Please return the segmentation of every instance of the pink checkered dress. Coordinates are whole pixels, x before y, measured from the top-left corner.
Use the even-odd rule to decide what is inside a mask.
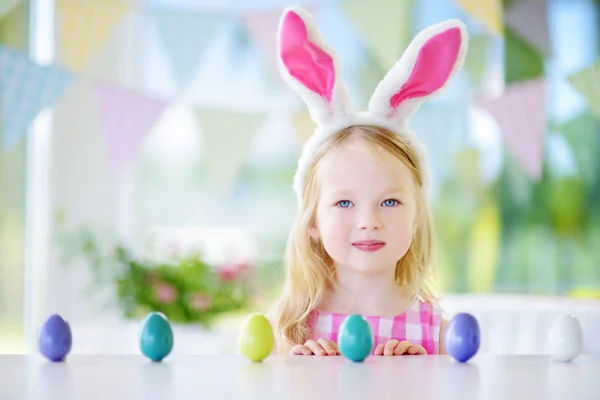
[[[428,354],[439,354],[439,336],[442,317],[442,310],[438,307],[419,299],[405,312],[394,317],[364,317],[370,325],[374,335],[374,348],[379,344],[395,339],[399,341],[409,341],[423,346]],[[339,314],[320,310],[314,312],[311,318],[311,323],[313,327],[313,339],[326,338],[337,343],[339,327],[348,314]]]

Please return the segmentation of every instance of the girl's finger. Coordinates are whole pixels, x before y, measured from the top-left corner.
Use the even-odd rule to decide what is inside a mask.
[[[303,345],[298,344],[298,345],[293,346],[289,353],[292,355],[312,355],[312,351],[307,347]]]
[[[377,345],[374,351],[374,355],[383,355],[383,352],[385,344],[380,344],[378,345]]]
[[[399,341],[394,339],[389,341],[385,344],[385,346],[383,351],[383,355],[386,356],[393,356],[395,348],[398,346],[399,342]]]
[[[410,355],[426,355],[427,353],[423,346],[419,345],[414,345],[410,347],[408,351]]]
[[[326,354],[326,355],[330,355],[332,356],[337,354],[337,350],[333,347],[333,342],[325,338],[319,338],[318,342],[324,350]]]
[[[311,339],[306,342],[305,345],[307,347],[311,350],[314,355],[316,355],[320,356],[325,355],[325,351],[320,344],[315,341]]]
[[[408,349],[412,346],[412,343],[408,341],[403,341],[399,343],[398,344],[394,350],[394,355],[402,355],[406,353]]]

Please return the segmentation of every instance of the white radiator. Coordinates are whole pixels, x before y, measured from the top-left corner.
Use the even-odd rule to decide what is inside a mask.
[[[512,295],[486,295],[466,294],[464,295],[445,295],[441,303],[449,318],[460,312],[470,313],[476,317],[479,323],[481,332],[481,342],[480,353],[485,354],[547,354],[546,345],[549,328],[556,317],[565,314],[572,314],[578,318],[582,327],[584,344],[583,353],[600,353],[600,300],[583,300],[558,297],[547,297]]]

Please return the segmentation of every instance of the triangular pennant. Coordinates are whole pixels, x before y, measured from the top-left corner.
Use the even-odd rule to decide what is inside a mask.
[[[455,0],[465,11],[485,25],[491,32],[501,35],[504,33],[503,18],[503,7],[502,0]]]
[[[487,54],[491,40],[491,36],[482,34],[475,34],[469,38],[469,50],[465,59],[465,68],[471,78],[473,85],[478,88],[482,86],[486,65],[488,55]]]
[[[581,175],[591,179],[595,175],[596,169],[593,165],[598,165],[597,149],[600,142],[600,122],[590,112],[585,112],[556,127],[557,129],[565,138],[570,147]]]
[[[3,148],[7,150],[13,146],[25,135],[30,124],[43,108],[52,106],[63,94],[74,80],[74,76],[66,69],[54,66],[41,66],[31,61],[27,54],[0,45],[0,98],[2,102],[2,126]]]
[[[168,104],[162,100],[153,99],[135,91],[104,82],[95,81],[93,85],[94,95],[98,109],[99,121],[107,141],[108,155],[111,166],[118,171],[135,156],[143,140]]]
[[[223,110],[198,109],[197,114],[202,133],[205,151],[203,155],[206,168],[207,180],[212,189],[219,195],[223,195],[227,193],[235,182],[246,158],[253,140],[265,118],[264,114],[245,113]]]
[[[266,12],[255,12],[242,14],[239,18],[248,34],[257,46],[263,53],[268,67],[275,76],[279,76],[277,61],[277,48],[276,41],[278,24],[281,17],[281,11],[270,11]]]
[[[575,88],[584,96],[588,103],[589,109],[600,119],[600,62],[597,63],[586,69],[575,74],[569,76],[568,79]]]
[[[410,32],[412,17],[411,6],[412,0],[373,0],[369,1],[359,0],[345,0],[340,6],[347,16],[354,22],[364,38],[368,47],[379,64],[383,69],[387,70],[393,66],[403,53],[410,40]]]
[[[56,0],[57,24],[59,28],[59,36],[60,58],[63,64],[76,71],[80,71],[86,67],[92,58],[101,48],[122,19],[128,8],[124,2],[119,0],[87,1]]]
[[[302,148],[308,140],[312,135],[316,129],[316,125],[311,118],[307,110],[303,110],[298,112],[293,115],[291,121],[298,140]]]
[[[224,23],[226,16],[221,13],[211,12],[201,13],[179,12],[160,12],[154,16],[156,26],[164,44],[164,48],[169,55],[172,63],[173,71],[181,87],[185,87],[193,77],[197,70],[203,53],[214,38],[217,30]]]
[[[545,55],[550,57],[551,51],[550,38],[548,24],[548,9],[546,0],[521,0],[513,3],[505,12],[505,18],[506,24],[512,28],[513,30]]]
[[[0,0],[0,19],[1,19],[11,11],[16,5],[22,1],[23,0]]]
[[[356,68],[353,79],[353,83],[356,88],[352,93],[356,96],[357,104],[359,109],[366,109],[368,105],[369,100],[378,84],[383,78],[385,74],[383,70],[370,54],[365,54],[363,58],[365,62],[360,67]]]
[[[508,26],[505,31],[504,41],[505,75],[505,83],[508,85],[513,83],[535,79],[544,76],[544,60],[541,53],[539,52],[526,41],[518,35]]]
[[[489,112],[497,122],[509,149],[514,155],[531,178],[537,180],[541,177],[544,145],[544,139],[546,128],[546,82],[542,79],[508,85],[502,97],[491,99],[479,98],[479,104]]]

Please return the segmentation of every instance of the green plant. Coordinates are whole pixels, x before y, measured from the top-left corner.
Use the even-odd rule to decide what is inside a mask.
[[[253,287],[254,268],[248,264],[209,265],[198,253],[179,256],[174,255],[165,261],[157,261],[136,255],[126,246],[113,240],[104,244],[100,234],[89,228],[80,228],[68,234],[61,234],[60,243],[64,253],[68,258],[66,265],[72,264],[75,258],[80,258],[89,266],[94,278],[92,284],[96,287],[110,284],[115,295],[113,299],[124,318],[139,319],[152,311],[163,312],[172,323],[198,323],[207,328],[221,315],[245,310],[248,305]]]

